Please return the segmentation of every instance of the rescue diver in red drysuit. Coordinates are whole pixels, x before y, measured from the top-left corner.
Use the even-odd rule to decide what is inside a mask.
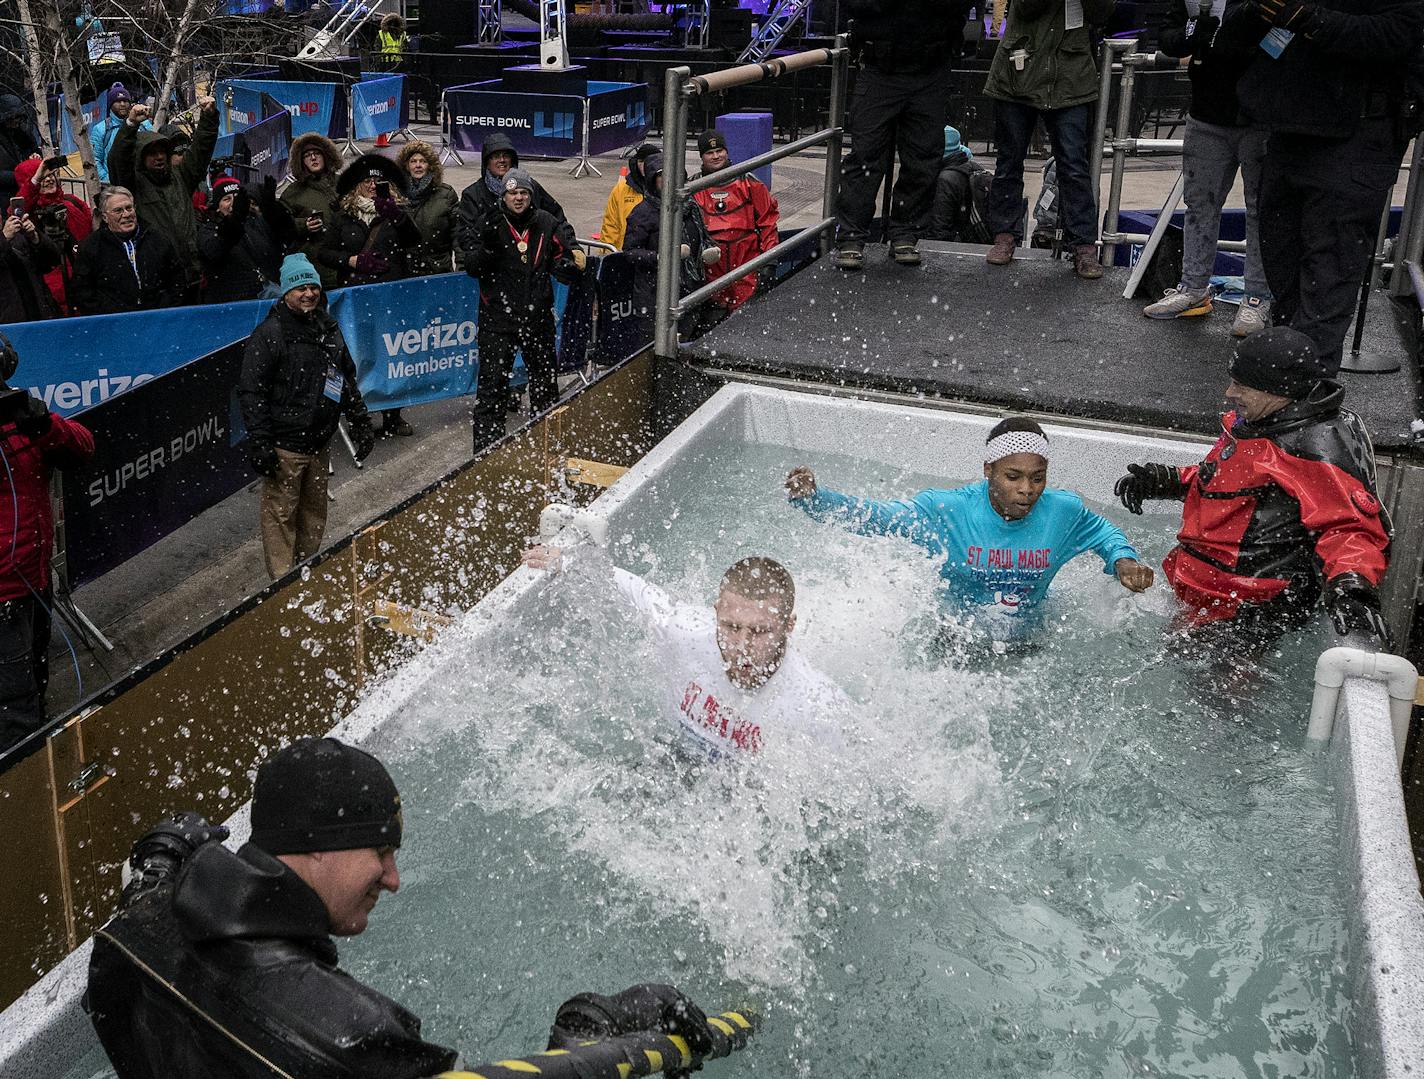
[[[1201,463],[1183,467],[1160,464],[1131,465],[1114,490],[1130,512],[1139,513],[1146,499],[1184,499],[1182,527],[1162,566],[1190,622],[1199,625],[1229,621],[1263,630],[1304,623],[1322,596],[1339,634],[1360,633],[1387,648],[1388,634],[1380,612],[1378,586],[1387,568],[1391,527],[1377,497],[1373,448],[1359,416],[1341,408],[1343,388],[1329,377],[1309,338],[1289,327],[1274,327],[1242,340],[1233,356],[1222,435]]]

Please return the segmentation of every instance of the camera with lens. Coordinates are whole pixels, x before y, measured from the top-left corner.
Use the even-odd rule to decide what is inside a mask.
[[[44,403],[22,388],[12,388],[9,383],[16,373],[19,357],[8,337],[0,332],[0,426],[16,424],[22,433],[34,438],[44,434],[49,428],[52,421],[48,410]]]

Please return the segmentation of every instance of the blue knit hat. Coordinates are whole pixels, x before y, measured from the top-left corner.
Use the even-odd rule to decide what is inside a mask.
[[[280,289],[284,296],[293,289],[303,285],[321,285],[321,278],[305,254],[297,253],[286,256],[282,263],[280,277]]]

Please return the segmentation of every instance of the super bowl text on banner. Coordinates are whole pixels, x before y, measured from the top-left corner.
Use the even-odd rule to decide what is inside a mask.
[[[224,346],[245,339],[271,310],[271,300],[233,303],[39,321],[9,325],[4,329],[21,359],[12,383],[28,390],[54,412],[67,416],[85,411]]]
[[[354,127],[356,139],[370,139],[400,130],[406,77],[400,75],[373,78],[354,84],[351,88]]]
[[[586,151],[590,155],[604,154],[642,142],[648,127],[647,86],[642,84],[590,81],[588,85],[589,122],[589,144]]]
[[[67,562],[72,586],[91,580],[114,568],[245,486],[252,478],[235,396],[245,343],[237,342],[88,410],[83,421],[94,435],[96,451],[92,459],[63,470]]]
[[[579,96],[517,93],[499,90],[500,79],[447,89],[445,95],[450,127],[450,141],[460,151],[477,152],[489,134],[497,132],[508,136],[519,154],[525,156],[563,158],[577,156],[581,148],[584,99]]]

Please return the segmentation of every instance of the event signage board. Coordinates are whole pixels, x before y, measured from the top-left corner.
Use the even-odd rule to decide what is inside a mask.
[[[290,146],[292,140],[290,115],[281,109],[277,114],[230,135],[220,136],[214,151],[214,162],[231,158],[232,164],[229,171],[245,183],[270,178],[279,183],[287,175]]]
[[[345,120],[338,108],[338,84],[326,82],[293,82],[277,80],[259,80],[241,79],[219,85],[219,101],[227,85],[267,94],[284,106],[292,117],[292,137],[313,132],[333,137],[345,131]]]
[[[382,134],[389,134],[400,130],[403,126],[405,83],[405,77],[400,75],[369,78],[351,86],[353,124],[356,139],[373,139]]]
[[[71,587],[105,574],[252,481],[235,397],[243,349],[241,341],[197,359],[130,394],[122,394],[87,410],[82,421],[94,434],[95,456],[63,471],[66,553]]]
[[[448,89],[445,96],[449,117],[451,143],[460,151],[477,152],[488,135],[496,132],[508,136],[520,156],[561,158],[577,156],[582,142],[583,98],[578,96],[516,93],[499,90],[500,79]]]
[[[643,141],[648,128],[648,87],[643,84],[636,84],[590,81],[588,85],[589,129],[588,156],[594,156],[609,153]]]

